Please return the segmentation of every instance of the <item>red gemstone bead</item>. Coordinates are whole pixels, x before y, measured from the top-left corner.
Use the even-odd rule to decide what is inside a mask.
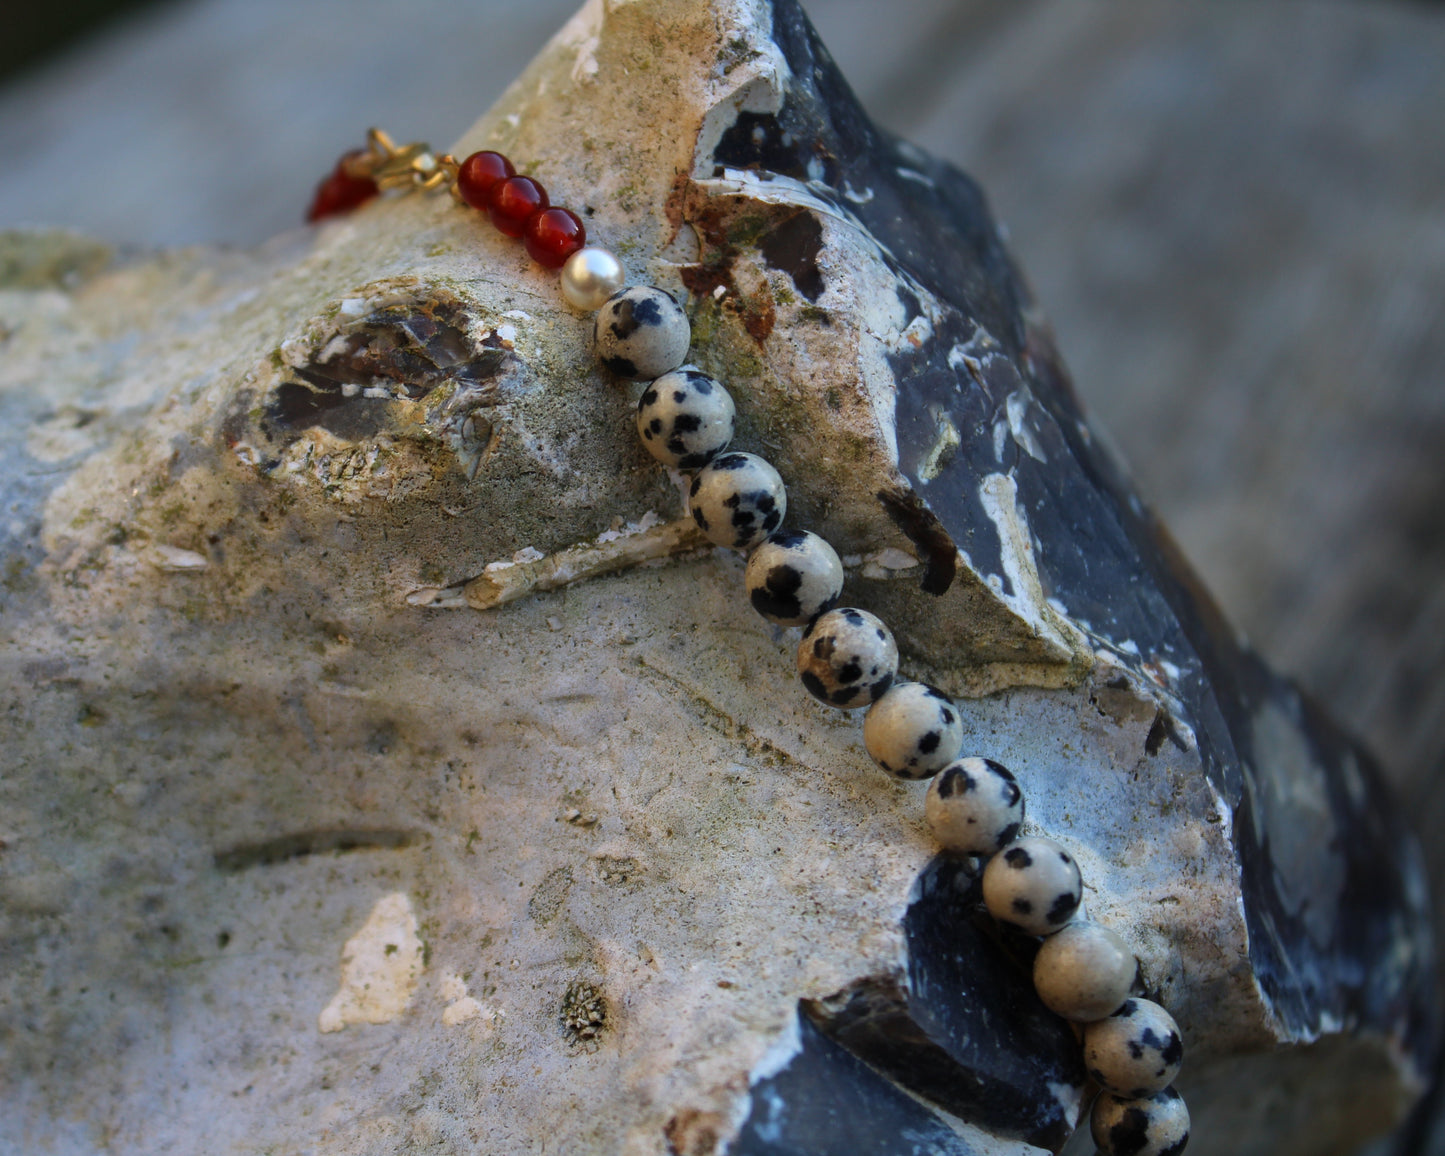
[[[552,207],[533,213],[525,223],[524,244],[529,256],[547,268],[560,268],[570,256],[584,246],[586,237],[585,228],[578,216],[565,208]]]
[[[489,151],[479,151],[468,156],[459,166],[457,177],[457,190],[465,201],[474,208],[484,211],[488,210],[488,198],[495,184],[515,175],[515,169],[509,159],[500,153]]]
[[[343,155],[331,174],[318,185],[306,218],[310,222],[350,211],[378,195],[379,189],[372,177],[352,176],[348,169],[349,163],[365,154],[359,149]]]
[[[488,210],[491,221],[504,234],[514,237],[522,237],[528,219],[533,213],[548,207],[548,198],[542,186],[533,179],[523,176],[512,176],[495,184],[488,199]]]

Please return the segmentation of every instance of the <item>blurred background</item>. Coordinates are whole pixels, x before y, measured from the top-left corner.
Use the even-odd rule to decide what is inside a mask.
[[[1445,846],[1433,838],[1445,816],[1445,492],[1445,6],[1383,2],[1158,4],[1152,0],[893,0],[804,0],[820,32],[875,119],[964,168],[983,183],[1050,317],[1085,403],[1233,620],[1272,663],[1297,678],[1376,751],[1426,837],[1436,880],[1445,880]],[[61,224],[131,247],[256,243],[299,222],[315,183],[371,123],[446,147],[480,114],[576,5],[573,0],[157,0],[146,3],[88,0],[7,12],[0,59],[0,227]]]

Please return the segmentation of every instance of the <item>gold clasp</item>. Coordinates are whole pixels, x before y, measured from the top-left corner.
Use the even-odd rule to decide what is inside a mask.
[[[419,142],[397,145],[383,130],[374,127],[368,130],[368,149],[347,161],[347,169],[352,175],[371,178],[381,190],[394,189],[432,191],[451,186],[456,180],[457,162],[450,154],[435,154],[427,143]]]

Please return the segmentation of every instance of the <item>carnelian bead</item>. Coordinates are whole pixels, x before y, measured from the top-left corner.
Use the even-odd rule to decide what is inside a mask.
[[[494,151],[478,151],[469,156],[459,165],[457,177],[457,191],[471,207],[487,212],[489,194],[497,183],[515,175],[515,168],[507,157]]]
[[[585,227],[578,216],[565,208],[551,207],[534,213],[527,219],[524,232],[524,245],[530,256],[540,264],[548,268],[560,268],[570,256],[584,246],[586,238]]]
[[[512,237],[522,237],[528,218],[534,213],[548,207],[548,198],[542,186],[533,179],[523,176],[513,176],[494,184],[488,199],[488,210],[491,221],[501,232]]]
[[[313,223],[323,218],[351,211],[379,194],[379,189],[374,180],[366,176],[353,176],[347,166],[366,154],[361,150],[354,150],[342,156],[331,173],[318,185],[306,217],[307,223]]]

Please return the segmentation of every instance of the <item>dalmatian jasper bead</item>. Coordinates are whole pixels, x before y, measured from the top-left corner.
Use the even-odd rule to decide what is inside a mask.
[[[684,366],[663,375],[650,383],[639,399],[636,422],[638,433],[649,453],[664,464],[685,471],[694,471],[704,466],[729,444],[734,434],[735,407],[731,397],[721,384],[694,367]]]
[[[1110,1017],[1088,1025],[1084,1031],[1084,1060],[1089,1073],[1102,1087],[1121,1096],[1137,1099],[1157,1093],[1169,1085],[1177,1074],[1183,1057],[1182,1043],[1176,1022],[1162,1006],[1148,1000],[1131,997]]]
[[[631,286],[613,295],[598,310],[594,324],[594,349],[601,363],[614,374],[635,379],[653,379],[677,369],[685,361],[690,342],[690,324],[681,306],[667,291],[651,286]]]
[[[1012,843],[990,859],[983,876],[983,894],[986,907],[994,918],[1035,935],[1049,935],[1066,925],[1078,909],[1082,895],[1081,875],[1073,857],[1059,844],[1047,838],[1025,837]]]
[[[773,534],[753,551],[747,564],[745,581],[751,605],[764,617],[782,626],[804,625],[836,604],[842,592],[844,573],[839,557],[827,541],[809,531],[780,531]]]
[[[943,849],[957,854],[989,856],[1016,839],[1025,814],[1024,797],[1012,773],[999,762],[970,756],[946,766],[930,785],[925,801],[925,815],[930,831]]]
[[[881,620],[867,611],[851,608],[837,608],[820,615],[805,631],[797,653],[797,667],[801,680],[810,693],[825,704],[843,709],[852,709],[865,706],[879,699],[892,683],[898,665],[898,650],[893,636]]]
[[[956,759],[962,743],[962,723],[956,707],[946,695],[932,686],[914,682],[895,682],[869,709],[864,720],[864,744],[869,754],[881,768],[901,779],[916,780],[931,777]]]
[[[1137,960],[1125,941],[1111,929],[1085,920],[1076,920],[1044,941],[1035,957],[1033,975],[1036,990],[1044,1005],[1065,1019],[1085,1023],[1104,1019],[1117,1011],[1126,1000],[1138,969]]]
[[[1124,1098],[1105,1092],[1094,1103],[1091,1125],[1092,1138],[1101,1156],[1180,1156],[1188,1143],[1190,1131],[1190,1117],[1182,1096],[1171,1087],[1145,1098]]]
[[[787,503],[785,485],[776,470],[762,458],[744,452],[730,452],[718,456],[695,476],[690,488],[690,507],[694,520],[705,536],[717,545],[746,550],[751,549],[777,528],[785,515]]]

